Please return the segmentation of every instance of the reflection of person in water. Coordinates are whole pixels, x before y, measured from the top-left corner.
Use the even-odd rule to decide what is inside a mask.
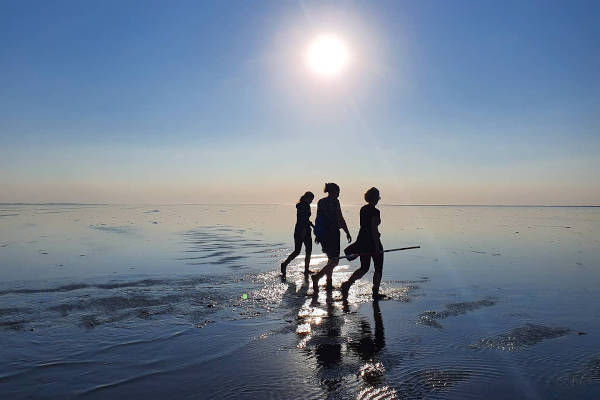
[[[301,288],[302,293],[298,294],[291,289],[286,297],[299,316],[296,320],[297,328],[302,324],[311,324],[307,332],[305,328],[298,337],[299,347],[306,356],[308,362],[315,361],[319,367],[315,369],[315,381],[320,382],[324,391],[323,398],[355,398],[349,393],[352,389],[341,384],[350,370],[362,374],[365,366],[372,365],[376,370],[373,376],[362,376],[371,384],[376,383],[385,373],[385,368],[379,368],[380,355],[385,346],[384,330],[382,316],[379,306],[379,302],[374,301],[372,305],[374,324],[374,333],[368,317],[361,312],[350,311],[348,301],[338,302],[333,300],[333,288],[326,288],[326,299],[324,303],[313,297],[309,308],[307,302],[302,305],[299,296],[306,292],[307,280]],[[300,317],[301,312],[310,318]]]
[[[338,374],[340,369],[332,368],[342,363],[347,366],[358,369],[362,366],[362,362],[372,360],[378,356],[385,346],[384,329],[379,303],[376,301],[372,303],[375,329],[373,334],[369,321],[361,313],[347,311],[347,302],[344,306],[345,313],[341,313],[339,308],[335,307],[335,303],[331,297],[332,291],[327,290],[327,316],[321,324],[313,327],[313,337],[311,341],[314,346],[315,358],[320,365],[326,369],[320,369],[319,373],[324,375],[325,380],[330,378],[330,374]],[[357,360],[353,357],[347,357],[351,352],[360,358],[359,364],[352,366]],[[343,335],[345,325],[351,327],[347,337]],[[345,352],[343,343],[347,345]],[[352,329],[355,325],[359,329]]]
[[[372,303],[375,326],[374,336],[371,335],[371,328],[366,320],[362,321],[360,336],[357,341],[355,340],[349,342],[349,348],[355,351],[365,361],[370,359],[381,351],[385,345],[384,328],[379,302],[376,301]]]
[[[380,298],[379,290],[382,274],[384,256],[378,227],[381,222],[380,211],[375,207],[380,199],[380,194],[378,189],[372,187],[365,193],[364,197],[367,204],[360,209],[360,230],[356,242],[349,246],[345,250],[346,254],[361,254],[360,259],[361,267],[352,274],[348,280],[341,285],[341,291],[344,298],[348,297],[348,292],[352,284],[366,274],[370,267],[371,259],[373,260],[375,271],[373,279],[373,286],[372,291],[374,300]]]
[[[345,322],[342,316],[336,309],[332,296],[332,288],[327,288],[326,304],[327,316],[315,332],[319,332],[322,334],[316,336],[313,340],[317,343],[315,349],[315,354],[317,362],[321,365],[325,367],[333,366],[342,362],[342,344],[345,340],[341,335],[343,326]]]
[[[294,235],[295,248],[285,261],[281,263],[281,273],[285,279],[287,265],[300,253],[303,243],[305,247],[305,265],[304,274],[308,276],[312,247],[311,226],[314,226],[309,219],[311,215],[310,204],[314,198],[314,194],[308,190],[304,195],[302,195],[296,205],[297,211],[297,221],[295,226]]]
[[[346,232],[348,242],[351,242],[351,236],[342,214],[339,199],[340,189],[338,185],[334,183],[325,183],[324,192],[328,193],[328,196],[319,200],[317,208],[317,212],[315,232],[316,240],[321,243],[323,251],[328,256],[328,262],[320,271],[312,276],[314,294],[318,294],[318,280],[327,274],[327,286],[332,288],[332,276],[334,268],[338,265],[339,261],[340,247],[340,228]]]

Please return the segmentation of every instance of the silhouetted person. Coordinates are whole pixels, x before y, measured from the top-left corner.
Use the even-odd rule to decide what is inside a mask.
[[[299,255],[303,243],[305,247],[305,275],[309,274],[309,268],[312,246],[311,226],[314,226],[309,219],[311,215],[310,204],[314,198],[314,194],[308,190],[304,195],[302,195],[296,205],[297,211],[297,220],[294,231],[294,238],[295,246],[294,250],[285,261],[281,263],[281,272],[283,277],[285,278],[287,265],[296,257]]]
[[[339,262],[338,258],[340,254],[340,228],[344,230],[346,234],[348,242],[351,242],[351,236],[342,214],[340,204],[338,198],[340,193],[340,189],[338,185],[334,183],[326,183],[323,191],[329,195],[319,200],[317,210],[315,233],[317,237],[315,241],[321,244],[323,252],[328,256],[328,263],[317,273],[312,275],[313,287],[313,291],[316,295],[318,291],[318,282],[323,275],[327,275],[327,286],[331,288],[333,271]]]
[[[369,270],[371,259],[373,260],[375,270],[372,289],[373,297],[376,301],[379,297],[379,288],[382,276],[382,271],[384,258],[383,249],[380,239],[380,234],[377,228],[381,222],[380,211],[375,207],[380,199],[380,194],[378,189],[372,187],[365,193],[364,197],[368,204],[362,207],[360,211],[360,230],[356,242],[346,248],[346,254],[361,254],[360,259],[361,267],[352,274],[348,280],[341,285],[342,295],[345,299],[352,284],[366,274]]]

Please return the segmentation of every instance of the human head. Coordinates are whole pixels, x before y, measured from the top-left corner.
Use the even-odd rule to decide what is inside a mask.
[[[314,198],[314,194],[312,192],[308,191],[307,191],[300,197],[299,202],[305,201],[306,203],[310,204]]]
[[[325,184],[324,188],[324,192],[329,194],[329,196],[336,198],[339,196],[340,190],[339,186],[334,183],[330,182]]]
[[[365,201],[371,204],[376,205],[380,199],[380,193],[378,189],[374,187],[372,187],[366,191],[364,195],[364,197]]]

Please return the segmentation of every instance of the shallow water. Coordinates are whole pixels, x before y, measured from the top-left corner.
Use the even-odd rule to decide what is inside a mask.
[[[388,248],[420,244],[422,249],[386,254],[382,290],[387,299],[374,304],[371,300],[370,272],[352,288],[347,302],[342,301],[338,286],[358,265],[358,260],[336,267],[332,292],[322,287],[316,299],[301,272],[302,255],[289,266],[286,283],[279,280],[278,266],[291,250],[295,208],[291,205],[92,206],[88,205],[0,205],[0,397],[5,398],[104,398],[109,396],[191,398],[412,398],[533,398],[599,398],[600,390],[600,208],[556,207],[410,207],[382,206],[382,243]],[[346,206],[343,211],[355,237],[358,223],[358,206]],[[317,270],[326,261],[316,245],[311,268]]]

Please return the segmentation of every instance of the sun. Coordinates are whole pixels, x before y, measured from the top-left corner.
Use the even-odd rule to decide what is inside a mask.
[[[344,70],[348,63],[349,55],[348,47],[344,41],[334,34],[323,34],[318,36],[309,44],[306,55],[306,59],[307,65],[311,71],[320,76],[325,77],[333,77],[337,76]]]

